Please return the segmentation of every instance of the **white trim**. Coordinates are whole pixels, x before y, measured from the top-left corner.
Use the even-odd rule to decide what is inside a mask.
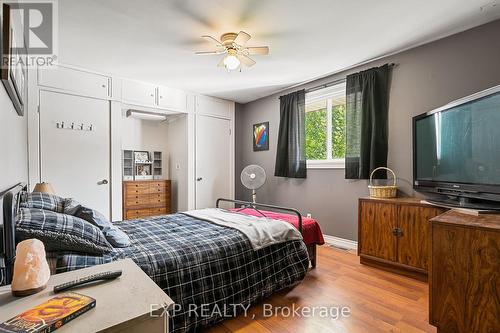
[[[324,234],[323,236],[325,240],[325,243],[338,247],[351,250],[357,250],[358,246],[358,242],[356,241],[341,238],[329,235]]]
[[[331,97],[327,99],[327,136],[326,140],[327,148],[327,160],[333,160],[332,156],[333,152],[332,153],[333,147],[332,139],[333,135],[332,120],[333,105],[333,101]]]
[[[345,159],[332,159],[330,160],[308,160],[306,161],[306,165],[307,169],[345,169]]]

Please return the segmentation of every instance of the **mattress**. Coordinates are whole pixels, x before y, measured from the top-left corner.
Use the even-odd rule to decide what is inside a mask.
[[[249,305],[260,301],[277,291],[296,285],[305,277],[308,267],[308,256],[306,246],[302,240],[295,240],[273,245],[254,251],[248,238],[236,230],[191,217],[181,213],[136,220],[131,220],[115,223],[118,227],[129,235],[132,245],[126,248],[116,248],[110,253],[100,256],[95,256],[68,252],[50,253],[51,257],[56,257],[56,272],[63,272],[100,264],[123,258],[130,258],[164,290],[176,304],[170,318],[170,327],[172,332],[194,332],[235,315]]]
[[[311,244],[323,245],[325,243],[324,240],[320,225],[315,219],[306,217],[302,217],[302,234],[304,242],[308,245]],[[242,210],[236,209],[232,209],[232,211],[236,211],[242,214],[250,215],[258,217],[262,217],[262,213],[267,217],[273,219],[285,221],[293,225],[298,229],[298,217],[294,215],[274,212],[262,210],[256,211],[255,209],[247,208]]]

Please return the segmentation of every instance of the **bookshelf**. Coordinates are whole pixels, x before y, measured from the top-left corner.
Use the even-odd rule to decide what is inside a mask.
[[[123,150],[122,157],[123,179],[124,181],[139,180],[159,180],[163,179],[163,152],[157,151],[149,152],[145,151]],[[147,154],[148,158],[136,159],[136,153]]]

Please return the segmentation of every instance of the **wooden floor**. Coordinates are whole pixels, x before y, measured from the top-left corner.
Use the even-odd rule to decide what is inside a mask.
[[[407,333],[436,332],[435,328],[428,324],[428,285],[422,282],[359,264],[359,256],[321,245],[318,249],[318,264],[316,269],[310,271],[304,281],[293,289],[276,294],[263,302],[278,306],[296,306],[337,307],[348,306],[352,314],[348,317],[335,320],[318,316],[306,318],[277,316],[268,318],[263,316],[264,311],[263,304],[258,304],[250,308],[247,317],[241,316],[223,322],[207,331],[211,333],[232,332],[339,332],[400,332]]]

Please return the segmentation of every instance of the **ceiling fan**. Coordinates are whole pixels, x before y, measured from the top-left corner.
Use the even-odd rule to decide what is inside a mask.
[[[242,30],[238,34],[234,33],[226,33],[221,35],[220,41],[213,37],[208,35],[201,36],[201,37],[214,42],[216,45],[216,49],[211,51],[200,51],[195,53],[198,55],[220,55],[225,54],[218,64],[218,67],[223,67],[230,71],[240,69],[242,64],[248,67],[255,65],[255,61],[248,56],[253,55],[265,55],[269,54],[269,46],[260,46],[254,47],[245,45],[252,36]]]

